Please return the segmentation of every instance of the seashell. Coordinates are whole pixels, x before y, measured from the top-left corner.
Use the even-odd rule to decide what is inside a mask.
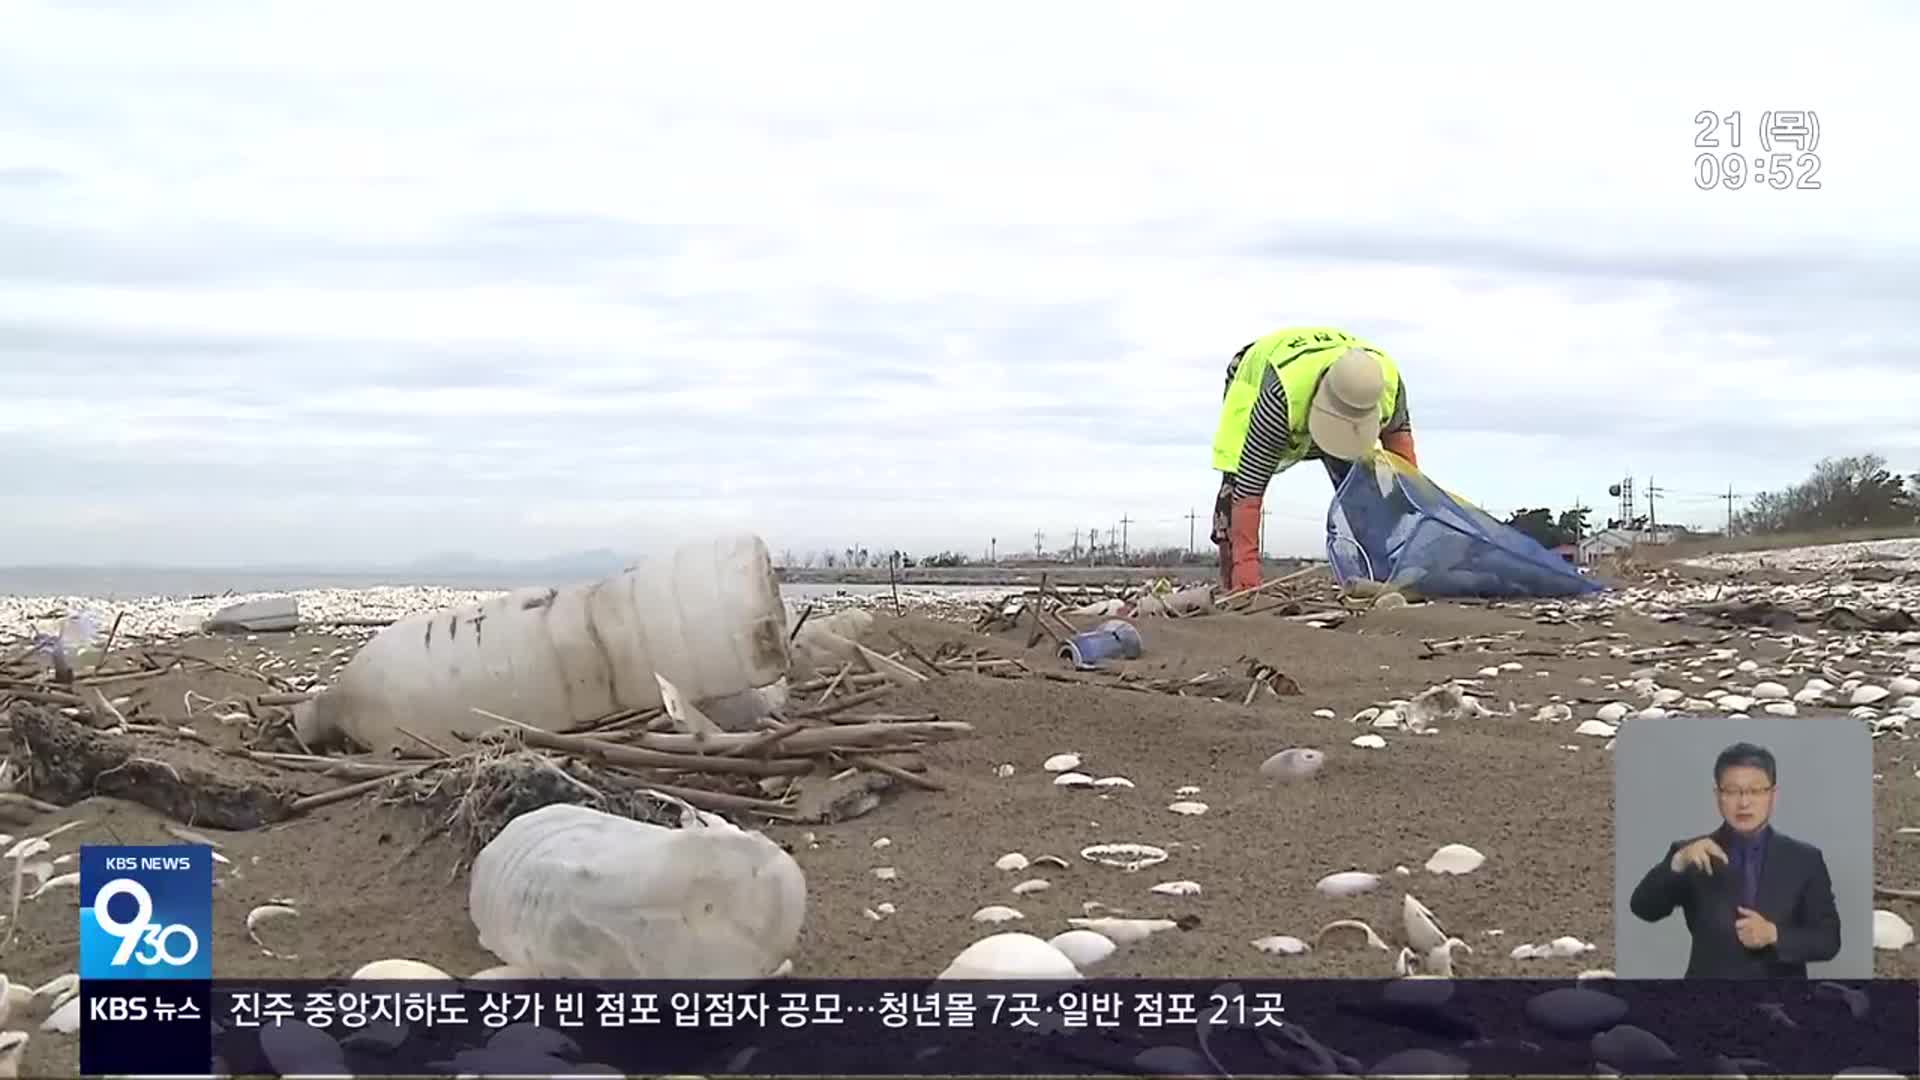
[[[364,965],[355,971],[349,978],[357,980],[427,981],[452,980],[453,976],[433,965],[410,959],[395,958],[374,961]]]
[[[1428,860],[1424,867],[1430,872],[1457,875],[1469,873],[1480,867],[1485,862],[1485,855],[1470,846],[1459,844],[1447,844],[1438,849]]]
[[[943,980],[1042,980],[1061,979],[1076,980],[1082,977],[1078,968],[1063,951],[1035,935],[1007,931],[974,942],[955,957],[937,978]]]
[[[873,841],[872,846],[875,850],[889,848],[893,842],[889,837],[880,837]]]
[[[1055,777],[1054,785],[1064,787],[1089,787],[1093,785],[1094,778],[1086,774],[1077,772],[1063,772]]]
[[[1324,767],[1325,757],[1324,752],[1309,748],[1288,748],[1268,757],[1259,767],[1260,773],[1267,778],[1285,781],[1304,779],[1315,775]]]
[[[1888,689],[1891,694],[1901,696],[1920,695],[1920,679],[1903,676],[1899,676],[1889,680]]]
[[[1010,852],[1000,857],[995,864],[997,870],[1012,872],[1026,869],[1030,864],[1029,858],[1020,852]]]
[[[1669,714],[1665,709],[1655,706],[1650,706],[1635,714],[1635,719],[1648,720],[1666,719]]]
[[[1089,861],[1116,867],[1129,872],[1137,871],[1166,861],[1168,853],[1163,849],[1149,845],[1134,843],[1115,843],[1089,846],[1080,851],[1081,857]]]
[[[1043,766],[1044,771],[1058,773],[1076,769],[1082,762],[1080,755],[1073,753],[1062,753],[1051,756],[1044,761]]]
[[[997,923],[1024,919],[1023,914],[1016,909],[1003,905],[989,905],[978,910],[971,916],[972,920],[978,922]]]
[[[1118,947],[1113,940],[1095,931],[1086,929],[1071,929],[1048,939],[1047,943],[1065,955],[1078,969],[1085,971],[1097,966],[1113,955]]]
[[[1542,706],[1534,715],[1533,720],[1537,722],[1556,723],[1562,723],[1572,718],[1571,708],[1563,704],[1555,703]]]
[[[1288,935],[1275,935],[1255,940],[1251,943],[1257,950],[1274,955],[1301,955],[1311,950],[1311,946],[1301,939]]]
[[[43,1031],[65,1034],[73,1034],[79,1032],[81,1025],[81,998],[76,995],[54,1010],[40,1026]]]
[[[1069,918],[1069,923],[1077,928],[1094,931],[1110,939],[1118,945],[1129,945],[1144,940],[1153,933],[1175,928],[1179,925],[1175,920],[1104,917],[1094,918]]]
[[[1370,722],[1378,716],[1382,710],[1377,707],[1372,707],[1362,710],[1351,717],[1349,723],[1366,723]]]
[[[1330,720],[1337,719],[1337,715],[1332,709],[1315,709],[1312,715],[1319,719]]]
[[[1043,855],[1032,860],[1032,866],[1037,867],[1050,866],[1063,870],[1070,869],[1067,861],[1061,857],[1050,855]]]
[[[1890,691],[1882,687],[1863,685],[1853,691],[1850,698],[1850,703],[1857,706],[1874,704],[1890,696]]]
[[[1756,700],[1769,701],[1783,700],[1790,697],[1790,690],[1785,686],[1775,682],[1759,682],[1752,688],[1752,695]]]
[[[1365,749],[1378,749],[1385,748],[1387,744],[1383,738],[1375,734],[1365,734],[1351,740],[1351,745]]]
[[[1591,719],[1582,722],[1575,730],[1575,734],[1594,737],[1613,737],[1618,729],[1613,725],[1597,719]]]
[[[1016,771],[1015,766],[1010,763],[1002,763],[994,767],[994,772],[997,778],[1007,778],[1013,776]]]
[[[1423,973],[1429,976],[1441,978],[1452,978],[1454,973],[1452,952],[1456,948],[1461,948],[1470,953],[1474,952],[1472,947],[1458,937],[1448,937],[1446,940],[1430,949],[1420,961],[1420,966]]]
[[[18,1077],[20,1060],[30,1039],[29,1033],[22,1031],[0,1031],[0,1077],[13,1078]]]
[[[1210,809],[1206,803],[1194,801],[1178,801],[1169,805],[1167,809],[1174,813],[1186,816],[1196,816],[1203,815]]]
[[[1315,947],[1323,947],[1329,934],[1339,931],[1357,931],[1361,933],[1366,946],[1383,951],[1390,951],[1389,947],[1371,927],[1363,921],[1354,919],[1342,919],[1330,922],[1321,928],[1316,935],[1314,942]]]
[[[1615,702],[1600,706],[1594,717],[1603,723],[1616,724],[1626,718],[1630,711],[1628,706],[1622,703]]]
[[[1687,696],[1683,690],[1662,688],[1655,691],[1652,695],[1652,704],[1659,706],[1671,705],[1681,701]]]
[[[277,953],[266,945],[258,935],[258,928],[267,921],[283,918],[297,918],[300,914],[294,907],[280,904],[267,904],[254,907],[246,917],[246,928],[249,938],[266,956],[288,960],[297,959],[297,955],[290,953]]]
[[[1484,678],[1491,678],[1498,677],[1501,673],[1499,667],[1485,667],[1476,672],[1477,675]]]
[[[1873,912],[1873,946],[1877,949],[1893,951],[1903,949],[1914,942],[1915,936],[1912,926],[1898,914],[1888,910],[1878,909]]]
[[[1782,716],[1797,716],[1797,707],[1792,701],[1769,701],[1763,707],[1763,712],[1769,715]]]
[[[880,867],[875,868],[871,871],[872,875],[878,880],[885,881],[897,880],[897,869],[892,867]]]
[[[1551,946],[1527,944],[1521,944],[1510,951],[1510,958],[1516,960],[1543,959],[1550,957],[1552,953]]]
[[[1604,980],[1609,981],[1617,979],[1617,975],[1612,969],[1600,968],[1582,970],[1576,976],[1576,981],[1599,981]]]
[[[1051,888],[1051,883],[1041,878],[1032,878],[1013,886],[1011,891],[1016,895],[1022,896],[1044,891]]]
[[[1382,729],[1392,729],[1400,727],[1403,721],[1400,713],[1397,709],[1387,708],[1381,710],[1369,726]]]
[[[1759,671],[1759,664],[1751,659],[1742,661],[1736,666],[1736,670],[1742,673],[1753,673]]]
[[[1381,880],[1377,875],[1357,870],[1335,873],[1324,877],[1316,883],[1316,889],[1324,896],[1339,898],[1355,896],[1369,892],[1378,887]]]
[[[1097,779],[1092,783],[1095,787],[1112,789],[1119,788],[1131,789],[1137,786],[1130,779],[1120,776],[1110,776]]]
[[[1188,785],[1176,789],[1175,795],[1179,797],[1186,797],[1197,796],[1201,791],[1200,787]]]
[[[1443,944],[1449,936],[1437,921],[1432,911],[1410,893],[1403,895],[1403,927],[1407,943],[1418,952],[1425,953]]]
[[[1594,950],[1597,947],[1572,936],[1562,936],[1551,941],[1547,947],[1554,957],[1570,957]]]
[[[1727,694],[1717,699],[1716,705],[1720,710],[1731,713],[1744,713],[1754,705],[1754,699],[1739,695]]]
[[[1150,891],[1159,894],[1177,896],[1190,896],[1199,895],[1203,889],[1197,882],[1182,880],[1161,883],[1152,886]]]

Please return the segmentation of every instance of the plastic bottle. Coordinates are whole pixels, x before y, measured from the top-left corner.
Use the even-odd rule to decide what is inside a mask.
[[[323,740],[337,731],[380,753],[408,743],[400,728],[444,746],[457,745],[453,733],[479,731],[496,723],[474,714],[475,707],[547,730],[562,731],[623,710],[659,706],[662,697],[655,674],[666,676],[690,702],[723,697],[772,684],[786,675],[790,662],[784,609],[766,545],[755,535],[734,535],[683,546],[597,583],[515,591],[480,605],[406,618],[371,639],[297,719],[303,738]]]
[[[542,978],[625,979],[756,979],[774,974],[796,945],[806,910],[806,881],[797,861],[764,835],[739,829],[715,815],[691,813],[682,828],[669,828],[570,804],[552,804],[514,818],[478,853],[471,875],[469,908],[482,945],[506,963],[532,971]]]

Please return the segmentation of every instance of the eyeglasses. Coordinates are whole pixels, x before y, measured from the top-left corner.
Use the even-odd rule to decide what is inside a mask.
[[[1734,800],[1744,797],[1758,799],[1767,795],[1774,790],[1772,786],[1753,788],[1715,788],[1721,797]]]

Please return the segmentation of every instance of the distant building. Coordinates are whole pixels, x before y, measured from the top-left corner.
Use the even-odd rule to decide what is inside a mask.
[[[1577,547],[1575,561],[1581,565],[1588,565],[1601,558],[1629,552],[1634,548],[1644,534],[1621,529],[1605,529],[1581,541]]]
[[[1579,550],[1578,546],[1574,544],[1561,544],[1551,549],[1554,554],[1558,555],[1570,563],[1577,563]]]

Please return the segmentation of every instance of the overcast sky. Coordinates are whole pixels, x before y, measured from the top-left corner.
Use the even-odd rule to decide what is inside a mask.
[[[0,563],[147,561],[188,564],[400,561],[447,549],[518,558],[598,546],[633,552],[717,528],[752,527],[774,547],[1032,548],[1128,518],[1131,544],[1187,543],[1189,509],[1207,514],[1216,484],[1209,453],[1226,361],[1241,345],[1281,325],[1333,324],[1370,338],[1403,364],[1423,464],[1442,482],[1499,513],[1536,503],[1609,505],[1606,486],[1628,473],[1671,490],[1659,514],[1715,525],[1723,493],[1791,484],[1821,456],[1873,450],[1920,470],[1920,153],[1915,144],[1920,8],[1910,4],[1367,5],[1038,3],[730,4],[0,0]],[[1697,112],[1741,112],[1741,157],[1757,156],[1762,112],[1813,110],[1820,190],[1695,187]],[[1319,550],[1329,485],[1311,465],[1271,489],[1270,548]]]

